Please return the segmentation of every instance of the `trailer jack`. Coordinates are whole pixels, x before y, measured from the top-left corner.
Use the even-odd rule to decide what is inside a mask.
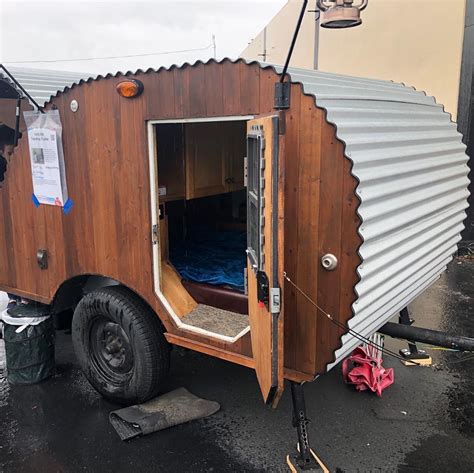
[[[412,361],[416,361],[416,365],[423,365],[428,366],[432,364],[432,360],[430,356],[427,352],[423,350],[419,350],[415,342],[408,341],[408,348],[400,349],[399,352],[402,357],[405,361],[401,362],[407,366],[413,365]],[[407,307],[400,311],[399,318],[399,323],[409,327],[413,324],[415,320],[411,318]]]
[[[307,429],[307,425],[309,421],[306,416],[306,410],[303,384],[301,384],[291,381],[291,391],[293,410],[293,425],[297,430],[298,441],[296,451],[292,454],[287,455],[287,463],[290,469],[294,473],[298,473],[303,471],[308,472],[330,472],[313,451],[310,446]]]

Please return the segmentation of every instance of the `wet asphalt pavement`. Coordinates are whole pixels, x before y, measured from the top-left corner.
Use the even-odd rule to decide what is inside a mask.
[[[197,395],[221,402],[221,411],[209,418],[123,443],[108,422],[108,414],[117,407],[100,397],[88,384],[75,363],[69,334],[59,332],[57,342],[57,375],[41,384],[25,387],[9,387],[2,375],[3,358],[0,352],[0,472],[19,472],[166,472],[286,471],[284,458],[294,446],[296,437],[291,426],[291,405],[288,388],[278,409],[273,411],[262,404],[254,373],[250,370],[192,352],[179,349],[173,350],[169,389],[184,386]],[[313,448],[332,471],[474,472],[474,354],[429,349],[434,361],[433,367],[404,367],[397,360],[385,358],[385,367],[395,367],[395,384],[387,389],[380,398],[368,393],[358,393],[343,383],[339,367],[306,387],[306,402],[311,423],[308,427]],[[410,306],[417,325],[474,337],[474,261],[456,260],[438,282]],[[385,346],[393,349],[405,346],[402,342],[388,339]]]

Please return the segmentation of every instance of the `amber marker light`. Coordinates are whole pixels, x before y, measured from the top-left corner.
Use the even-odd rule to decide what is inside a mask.
[[[143,92],[144,88],[143,84],[139,81],[134,79],[132,80],[125,80],[120,82],[116,85],[116,89],[119,95],[126,98],[131,98],[139,96]]]

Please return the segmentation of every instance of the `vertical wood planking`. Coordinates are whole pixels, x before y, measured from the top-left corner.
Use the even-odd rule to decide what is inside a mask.
[[[189,66],[185,66],[183,69],[173,68],[174,90],[175,94],[174,98],[174,102],[175,114],[176,118],[180,118],[189,116],[189,76],[188,72]],[[153,119],[153,116],[149,117]]]
[[[141,74],[140,79],[144,85],[144,92],[142,96],[145,109],[145,119],[149,119],[159,117],[162,119],[168,119],[181,116],[182,112],[182,99],[179,103],[178,113],[176,110],[175,98],[180,97],[181,99],[183,94],[175,93],[175,74],[176,70],[163,70],[156,74]]]
[[[298,238],[296,258],[297,270],[298,287],[312,298],[317,300],[318,276],[318,237],[321,231],[319,219],[320,205],[321,132],[322,120],[322,111],[316,108],[313,98],[301,96],[300,129],[298,154],[299,160],[298,191],[297,195],[298,199],[297,209],[298,213]],[[296,364],[299,370],[311,373],[314,369],[316,359],[315,346],[317,331],[318,315],[313,305],[301,294],[297,294],[296,347],[297,347]]]
[[[207,116],[207,106],[210,101],[206,95],[206,77],[207,73],[205,64],[199,63],[191,68],[187,68],[186,70],[189,76],[192,70],[192,80],[189,80],[189,116],[194,117],[202,117]]]
[[[230,61],[226,61],[221,64],[223,81],[223,96],[225,97],[224,106],[224,115],[241,115],[241,93],[239,68],[239,64],[234,64]]]
[[[341,258],[342,226],[343,188],[343,166],[345,161],[342,143],[336,139],[334,127],[325,122],[322,129],[321,154],[323,158],[321,162],[321,188],[320,199],[321,205],[319,219],[319,250],[317,255],[318,279],[318,287],[317,300],[320,307],[335,318],[339,320],[339,306],[341,283],[341,265],[332,271],[325,270],[320,263],[321,256],[328,253],[334,254],[339,262]],[[327,364],[333,355],[334,345],[341,333],[339,328],[332,324],[325,315],[318,311],[317,319],[316,354],[316,371],[324,372]]]
[[[241,114],[255,114],[259,113],[260,107],[260,67],[255,65],[251,66],[247,66],[245,63],[238,64],[240,75],[240,85],[241,107]]]
[[[278,80],[279,76],[275,74],[272,68],[265,69],[260,69],[260,79],[259,83],[260,91],[260,114],[270,113],[274,111],[274,90],[275,84]],[[291,91],[296,90],[294,86]],[[299,92],[294,95],[299,96]]]
[[[299,149],[300,135],[299,131],[301,115],[300,111],[301,95],[298,89],[292,88],[292,106],[285,114],[285,152],[284,164],[285,168],[284,191],[285,220],[284,225],[284,270],[290,279],[298,284],[297,265],[298,231],[298,189],[300,160],[299,155]],[[285,308],[285,367],[296,370],[297,334],[297,317],[298,311],[296,291],[286,280],[284,284]]]
[[[92,262],[94,251],[93,222],[91,215],[93,211],[90,201],[92,192],[91,188],[89,150],[90,145],[86,132],[86,108],[85,97],[93,84],[86,84],[81,87],[74,88],[70,96],[63,96],[61,119],[63,124],[63,139],[67,180],[69,197],[73,200],[74,204],[69,215],[63,217],[64,238],[63,243],[66,250],[63,255],[65,267],[68,275],[72,275],[85,272]],[[79,105],[77,112],[73,113],[69,110],[68,104],[72,98],[76,99]],[[54,234],[47,239],[58,238]],[[74,133],[68,133],[69,129],[74,129]],[[58,241],[57,250],[60,251],[60,245]],[[55,258],[59,259],[58,251]]]
[[[201,66],[205,68],[204,81],[204,90],[203,97],[206,101],[206,116],[221,116],[225,114],[223,86],[223,71],[220,65],[213,62],[205,66]],[[209,100],[210,96],[214,99]]]
[[[110,94],[112,83],[103,80],[97,82],[84,97],[86,112],[86,136],[98,138],[88,141],[88,152],[89,156],[91,194],[87,199],[87,204],[91,210],[90,217],[93,222],[94,256],[99,275],[118,274],[119,243],[120,221],[117,221],[118,205],[115,193],[121,187],[129,188],[129,182],[118,183],[114,178],[117,170],[118,155],[116,137],[116,123],[117,103],[120,99],[119,94]],[[108,119],[104,120],[105,115]]]

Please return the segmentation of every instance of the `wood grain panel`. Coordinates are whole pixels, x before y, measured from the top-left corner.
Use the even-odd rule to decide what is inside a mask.
[[[324,230],[320,227],[319,216],[321,211],[320,198],[321,148],[321,139],[322,111],[316,108],[312,99],[308,97],[302,97],[300,113],[299,142],[299,167],[297,201],[298,222],[298,238],[296,255],[297,275],[298,287],[316,301],[318,298],[318,236]],[[309,301],[298,292],[297,301],[296,346],[298,347],[295,364],[300,370],[311,373],[314,368],[316,357],[315,341],[317,335],[318,315]]]
[[[170,304],[178,317],[182,317],[188,314],[197,307],[197,303],[190,295],[187,290],[183,287],[180,276],[169,262],[162,262],[161,267],[161,289],[163,294]]]
[[[166,191],[166,195],[159,195],[160,202],[165,202],[185,198],[185,166],[183,125],[179,124],[163,124],[155,127],[156,133],[156,142],[158,169],[158,183],[160,188],[164,187]]]
[[[249,66],[243,63],[239,63],[240,77],[240,91],[241,103],[240,109],[243,114],[248,114],[248,115],[260,113],[260,67],[256,65]]]
[[[319,283],[317,289],[317,300],[320,307],[339,321],[339,303],[341,288],[341,264],[333,271],[326,271],[320,263],[322,255],[329,253],[335,255],[340,263],[341,259],[343,191],[343,167],[345,159],[343,155],[343,145],[335,138],[335,129],[326,123],[322,126],[321,155],[325,157],[321,162],[321,192],[320,199],[322,203],[319,215],[319,235],[318,250],[316,254]],[[340,330],[322,313],[313,309],[317,322],[316,347],[317,351],[316,368],[317,372],[324,372],[327,364],[333,355],[335,339],[340,336]]]
[[[259,302],[257,294],[257,279],[249,260],[247,267],[248,277],[248,299],[252,346],[255,364],[255,368],[261,391],[265,402],[272,400],[276,396],[277,402],[283,390],[283,371],[278,371],[279,357],[283,357],[283,333],[278,331],[279,323],[274,321],[272,315],[264,304]],[[273,194],[273,160],[278,151],[275,147],[274,137],[278,130],[273,115],[262,119],[248,121],[247,132],[251,133],[251,126],[259,126],[263,128],[263,135],[265,142],[265,147],[263,151],[264,167],[263,173],[264,185],[262,199],[265,203],[263,208],[264,222],[263,234],[264,238],[262,255],[263,265],[261,269],[268,277],[270,286],[273,287],[273,277],[274,265],[279,263],[274,259],[273,246],[275,235],[278,231],[273,222],[273,211],[279,211],[272,207],[273,198],[279,198]],[[274,342],[275,332],[277,337],[276,346]],[[278,318],[283,319],[282,311]],[[276,390],[276,395],[271,391]]]
[[[299,217],[298,208],[298,188],[300,163],[299,154],[301,107],[301,96],[298,89],[292,88],[292,106],[285,114],[285,146],[286,150],[284,168],[285,175],[284,182],[285,219],[284,224],[284,270],[290,278],[298,285],[297,263],[298,245],[298,221]],[[298,316],[297,291],[285,280],[284,284],[285,324],[285,366],[292,369],[296,369]]]

